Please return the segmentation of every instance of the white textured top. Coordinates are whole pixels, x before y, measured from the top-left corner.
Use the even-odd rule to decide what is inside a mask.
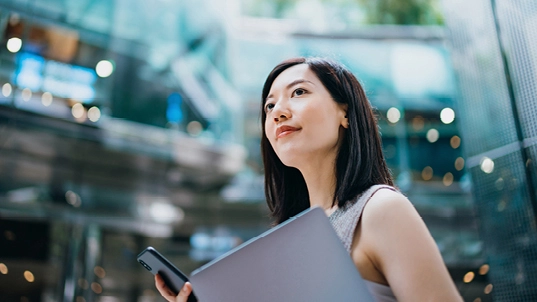
[[[363,210],[365,205],[376,192],[381,189],[387,189],[398,192],[394,187],[386,185],[374,185],[357,197],[356,200],[348,203],[342,208],[337,209],[328,217],[331,223],[349,253],[351,252],[351,247],[354,236],[355,230],[361,218]],[[390,287],[382,284],[380,284],[365,280],[369,290],[377,302],[392,302],[397,300]]]

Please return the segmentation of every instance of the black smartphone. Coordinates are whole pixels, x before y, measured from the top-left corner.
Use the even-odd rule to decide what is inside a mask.
[[[155,249],[152,247],[148,247],[137,256],[138,262],[154,275],[159,274],[163,278],[166,285],[177,294],[186,282],[189,281],[187,276],[183,273],[168,260]],[[188,301],[191,302],[197,301],[193,292],[189,297]]]

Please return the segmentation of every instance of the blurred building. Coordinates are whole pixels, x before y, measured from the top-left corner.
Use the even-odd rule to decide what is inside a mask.
[[[412,200],[428,226],[462,295],[469,301],[489,301],[494,292],[489,285],[488,262],[478,231],[474,202],[483,203],[482,195],[476,194],[467,167],[475,167],[476,153],[468,153],[468,141],[477,142],[458,121],[467,118],[463,102],[458,102],[458,82],[452,67],[450,51],[457,55],[458,48],[446,48],[446,31],[437,10],[414,1],[384,14],[366,1],[341,1],[337,7],[326,1],[167,1],[124,0],[104,1],[0,0],[0,24],[2,39],[0,51],[0,192],[0,301],[156,301],[158,297],[151,277],[134,258],[148,244],[156,247],[187,273],[270,227],[264,198],[259,147],[261,86],[268,72],[281,60],[294,56],[325,56],[342,62],[361,80],[378,115],[386,157],[401,190]],[[417,11],[417,17],[408,22],[400,11]],[[377,24],[405,22],[415,25]]]
[[[454,65],[457,71],[461,94],[458,105],[467,166],[472,176],[474,187],[473,192],[479,217],[479,224],[485,248],[485,255],[490,267],[490,281],[494,288],[493,295],[496,301],[537,301],[537,190],[536,146],[537,138],[536,107],[537,85],[537,30],[537,3],[531,1],[509,2],[484,0],[468,2],[458,1],[444,1],[447,23],[450,33]]]

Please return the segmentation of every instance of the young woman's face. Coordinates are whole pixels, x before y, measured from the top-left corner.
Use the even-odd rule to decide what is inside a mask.
[[[274,80],[264,106],[266,114],[265,127],[265,133],[269,141],[279,158],[285,165],[298,168],[304,164],[316,164],[310,160],[317,160],[329,158],[333,159],[337,151],[342,134],[341,127],[348,127],[346,116],[345,105],[339,104],[334,101],[330,94],[317,77],[309,68],[308,64],[299,64],[286,69]]]

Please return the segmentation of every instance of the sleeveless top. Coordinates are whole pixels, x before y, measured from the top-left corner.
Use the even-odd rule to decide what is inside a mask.
[[[351,251],[351,246],[354,236],[355,230],[361,217],[365,205],[378,190],[383,189],[387,189],[398,192],[394,187],[387,185],[374,185],[358,196],[356,200],[348,203],[343,207],[335,210],[329,217],[330,222],[343,243],[346,249],[350,253]],[[385,285],[365,280],[367,286],[370,292],[377,302],[390,302],[397,301],[390,287]]]

